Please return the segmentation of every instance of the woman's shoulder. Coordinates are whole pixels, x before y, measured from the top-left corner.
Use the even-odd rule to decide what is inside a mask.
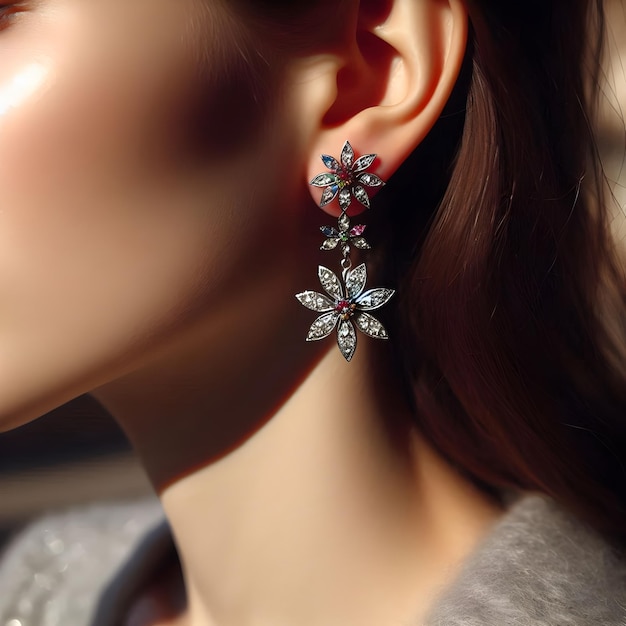
[[[507,511],[463,565],[455,580],[440,595],[428,621],[428,626],[493,626],[507,624],[542,626],[626,626],[626,554],[620,551],[586,524],[565,510],[552,499],[540,494],[526,493],[511,503]]]
[[[154,551],[146,548],[169,540],[169,535],[159,501],[154,497],[131,502],[122,502],[91,505],[45,516],[27,526],[13,538],[5,549],[0,560],[0,624],[15,626],[90,626],[100,610],[99,604],[105,591],[132,562],[139,572]]]
[[[624,626],[626,622],[626,557],[589,527],[544,495],[528,493],[516,499],[464,564],[454,580],[440,594],[425,626],[500,626],[504,624],[531,624],[535,626]],[[0,562],[0,623],[16,626],[112,626],[124,607],[161,562],[175,554],[171,536],[157,498],[128,503],[98,505],[45,517],[30,525],[11,542]]]

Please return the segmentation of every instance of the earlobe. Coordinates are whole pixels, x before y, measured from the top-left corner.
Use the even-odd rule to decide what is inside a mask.
[[[321,105],[315,111],[316,126],[313,130],[307,173],[310,181],[324,169],[319,154],[339,155],[347,139],[358,156],[374,153],[379,155],[371,169],[380,179],[387,180],[430,131],[443,110],[457,80],[466,50],[468,23],[467,12],[462,0],[389,0],[385,15],[373,15],[368,7],[372,3],[359,3],[359,16],[349,23],[354,32],[346,36],[340,64],[326,64],[326,70],[335,74],[326,78],[336,84],[334,99],[318,100]],[[329,213],[338,216],[340,209],[338,202],[327,203],[329,191],[320,191],[320,186],[312,186],[313,199]],[[350,207],[350,214],[356,214],[365,204],[353,203]],[[302,89],[313,88],[314,83],[302,84]],[[376,192],[376,186],[366,191]]]

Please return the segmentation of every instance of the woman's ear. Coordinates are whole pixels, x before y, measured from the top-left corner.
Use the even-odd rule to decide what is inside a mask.
[[[308,153],[307,173],[309,181],[326,169],[319,154],[327,154],[338,158],[346,139],[350,142],[357,156],[376,152],[378,158],[370,169],[384,180],[388,179],[428,133],[439,117],[456,83],[464,58],[467,40],[468,16],[463,0],[363,0],[353,4],[343,23],[341,41],[333,42],[327,53],[309,59],[309,77],[297,86],[311,135]],[[323,208],[336,216],[339,211],[337,203],[333,202]],[[316,202],[320,201],[322,190],[312,186],[311,192]],[[350,213],[356,212],[356,203],[352,203]]]

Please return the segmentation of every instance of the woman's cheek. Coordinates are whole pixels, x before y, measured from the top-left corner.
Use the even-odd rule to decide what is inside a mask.
[[[162,105],[166,105],[180,43],[171,50],[163,49],[164,37],[147,37],[141,50],[118,29],[124,6],[109,15],[110,22],[95,20],[88,7],[116,4],[111,2],[72,2],[78,14],[71,14],[69,3],[58,3],[73,19],[64,19],[65,13],[29,30],[26,22],[0,35],[0,420],[28,419],[81,391],[75,385],[119,358],[144,336],[151,333],[193,286],[194,255],[198,255],[199,230],[176,198],[174,184],[164,184],[163,167],[169,151],[158,136]],[[159,50],[170,61],[161,64],[153,62]],[[153,0],[155,11],[164,2]]]

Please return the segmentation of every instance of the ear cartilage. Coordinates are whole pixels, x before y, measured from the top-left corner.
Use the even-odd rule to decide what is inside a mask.
[[[351,361],[356,351],[357,339],[355,328],[368,336],[378,339],[388,339],[386,328],[369,312],[384,306],[396,292],[392,289],[384,288],[365,289],[367,278],[366,264],[362,263],[353,269],[351,258],[352,247],[368,251],[371,247],[363,235],[366,229],[364,224],[352,225],[347,213],[353,197],[369,210],[371,206],[366,187],[382,187],[385,183],[376,175],[366,171],[376,160],[377,154],[366,154],[356,159],[352,146],[346,141],[341,152],[340,160],[325,154],[320,156],[328,171],[314,177],[310,185],[324,189],[319,206],[324,207],[337,198],[341,211],[338,221],[338,228],[323,225],[320,229],[326,238],[321,245],[321,250],[328,251],[339,248],[342,254],[341,265],[341,279],[331,270],[323,266],[318,266],[318,278],[325,293],[305,291],[295,295],[299,302],[306,307],[320,314],[310,327],[306,341],[316,341],[326,338],[337,328],[337,344],[346,361]]]

